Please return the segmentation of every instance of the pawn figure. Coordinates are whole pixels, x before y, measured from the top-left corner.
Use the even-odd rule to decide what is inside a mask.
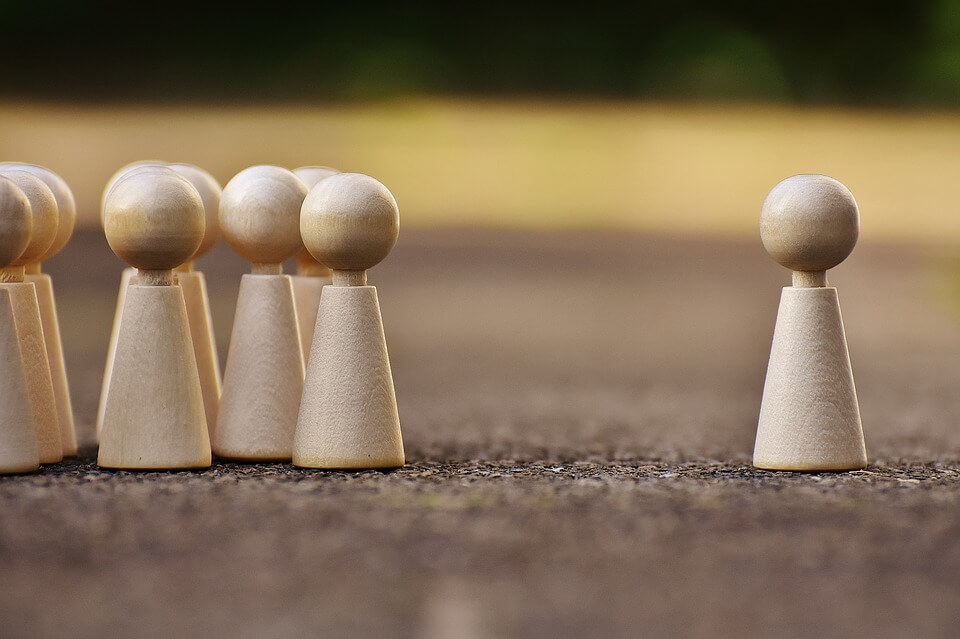
[[[209,468],[211,455],[201,389],[181,287],[174,285],[173,269],[194,255],[204,236],[204,209],[199,193],[188,180],[167,168],[145,166],[130,171],[116,182],[104,202],[104,228],[110,248],[123,260],[138,270],[136,280],[126,289],[113,364],[104,410],[98,464],[105,468],[147,470]]]
[[[0,285],[0,474],[20,473],[33,471],[39,468],[39,457],[27,377],[17,328],[10,286]],[[25,194],[13,181],[0,176],[0,275],[7,276],[6,268],[19,258],[30,242],[32,229],[32,216],[30,204]]]
[[[63,460],[63,445],[53,383],[36,285],[25,280],[25,266],[33,264],[46,254],[55,240],[59,223],[59,214],[54,193],[39,177],[25,171],[4,168],[0,173],[18,186],[29,202],[32,221],[32,230],[27,248],[3,272],[0,286],[9,292],[22,353],[27,383],[27,393],[31,405],[40,463],[45,464],[57,463]]]
[[[320,298],[323,287],[331,283],[331,272],[328,267],[318,262],[305,247],[296,255],[297,273],[292,278],[297,315],[301,338],[304,360],[307,361],[313,338]],[[294,169],[293,173],[304,182],[309,190],[322,180],[338,173],[335,169],[319,166],[308,166]]]
[[[307,191],[303,182],[288,170],[274,166],[255,166],[240,172],[224,188],[221,199],[219,221],[224,238],[237,253],[252,262],[252,273],[242,275],[225,372],[217,425],[214,431],[213,450],[217,456],[240,461],[290,461],[293,441],[304,377],[304,365],[290,276],[282,274],[282,262],[291,257],[301,248],[299,229],[300,208]]]
[[[49,249],[35,263],[25,265],[25,281],[33,283],[36,287],[46,348],[48,357],[64,457],[75,457],[77,453],[77,442],[73,412],[66,372],[52,280],[49,275],[42,272],[42,263],[57,255],[69,242],[75,226],[76,206],[73,194],[66,182],[58,175],[47,168],[29,164],[15,164],[9,167],[30,173],[41,179],[53,192],[58,210],[59,220],[56,237]]]
[[[336,469],[386,469],[404,465],[404,452],[392,374],[385,340],[376,287],[366,285],[366,270],[381,262],[395,246],[399,229],[399,215],[396,201],[384,185],[367,175],[346,173],[327,177],[313,188],[304,202],[301,214],[301,234],[306,247],[318,261],[333,269],[332,284],[323,289],[297,426],[293,462],[300,467]]]
[[[826,271],[841,263],[852,252],[859,235],[859,210],[851,193],[838,180],[822,175],[798,175],[785,179],[772,189],[763,203],[760,219],[760,234],[765,249],[777,262],[793,271],[793,286],[783,288],[763,394],[753,461],[757,468],[791,471],[839,471],[865,468],[867,461],[857,398],[836,288],[827,286]]]

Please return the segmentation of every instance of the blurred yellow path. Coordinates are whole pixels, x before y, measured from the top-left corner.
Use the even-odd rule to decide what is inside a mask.
[[[62,174],[76,190],[82,224],[96,225],[101,188],[113,171],[129,161],[152,158],[203,165],[223,182],[248,164],[271,163],[291,167],[317,163],[374,175],[390,187],[399,201],[405,226],[490,226],[540,228],[628,228],[671,233],[754,235],[760,204],[767,190],[782,177],[801,172],[825,172],[845,182],[860,202],[864,238],[945,242],[960,237],[960,114],[900,113],[759,106],[728,106],[622,103],[502,102],[416,99],[372,105],[211,107],[77,106],[30,103],[0,103],[0,159],[44,163]]]

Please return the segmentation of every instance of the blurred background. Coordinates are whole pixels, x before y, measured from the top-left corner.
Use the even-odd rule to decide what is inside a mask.
[[[761,2],[660,1],[572,10],[491,2],[473,10],[422,3],[377,6],[340,3],[225,12],[174,2],[149,10],[130,2],[3,2],[5,80],[0,85],[0,156],[52,166],[77,192],[83,225],[96,226],[99,192],[112,172],[129,161],[150,158],[197,163],[224,182],[250,163],[321,164],[375,175],[395,192],[407,227],[630,228],[668,233],[753,236],[760,202],[771,185],[789,174],[827,172],[847,184],[861,203],[864,238],[938,241],[960,234],[954,185],[960,167],[960,3],[950,0],[910,2],[803,2],[789,7]]]

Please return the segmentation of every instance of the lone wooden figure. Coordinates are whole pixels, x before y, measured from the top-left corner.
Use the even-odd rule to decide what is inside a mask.
[[[104,204],[104,228],[110,248],[122,259],[138,270],[136,282],[126,289],[113,366],[105,406],[98,461],[101,467],[120,469],[187,469],[209,467],[212,460],[202,394],[182,289],[174,284],[173,269],[194,255],[204,236],[204,207],[197,189],[185,178],[166,167],[145,167],[130,171],[113,186]]]
[[[753,460],[757,468],[792,471],[839,471],[865,468],[867,461],[858,404],[836,288],[827,286],[826,271],[841,263],[852,252],[859,235],[859,210],[851,193],[838,180],[822,175],[798,175],[783,180],[770,191],[763,204],[760,219],[760,234],[765,249],[777,262],[793,271],[792,286],[783,288],[763,394]]]
[[[396,398],[376,288],[366,284],[366,270],[381,262],[395,246],[399,230],[399,213],[395,199],[387,188],[369,175],[346,173],[331,176],[318,183],[304,200],[300,221],[303,243],[318,261],[332,268],[332,284],[323,288],[294,442],[293,463],[302,467],[340,469],[383,469],[401,467],[405,462]]]

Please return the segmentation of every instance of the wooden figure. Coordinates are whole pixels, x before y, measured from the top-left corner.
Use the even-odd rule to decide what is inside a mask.
[[[381,262],[395,246],[399,230],[399,212],[394,198],[384,185],[367,175],[347,173],[330,176],[316,185],[305,199],[301,214],[301,233],[305,246],[317,260],[333,269],[332,284],[324,288],[318,312],[317,326],[311,351],[296,432],[293,461],[296,466],[335,469],[395,468],[404,465],[404,452],[392,374],[386,346],[376,288],[366,285],[366,270]]]
[[[209,467],[212,459],[199,378],[182,289],[174,284],[173,269],[189,259],[201,244],[204,233],[204,208],[199,193],[188,180],[166,167],[147,166],[133,170],[116,182],[105,200],[104,229],[110,248],[122,259],[138,270],[136,281],[126,288],[112,374],[109,381],[98,459],[99,466],[117,469],[185,469]]]
[[[299,227],[300,208],[307,191],[306,186],[290,171],[276,166],[255,166],[240,172],[225,186],[222,194],[219,219],[224,238],[235,251],[252,262],[252,273],[242,276],[224,378],[218,422],[214,433],[213,450],[220,457],[237,460],[281,461],[290,459],[304,375],[304,366],[290,277],[282,274],[282,262],[295,254],[301,246]]]
[[[208,251],[220,237],[218,219],[221,190],[219,183],[208,172],[190,164],[170,164],[169,168],[187,178],[198,191],[203,202],[205,214],[205,233],[199,249],[190,259],[176,269],[176,278],[183,291],[203,396],[207,423],[211,438],[216,425],[222,382],[204,273],[193,270],[193,261]]]
[[[62,343],[52,281],[49,275],[42,272],[42,263],[57,255],[69,242],[75,226],[76,206],[73,194],[66,182],[58,175],[47,168],[29,164],[11,164],[10,168],[26,171],[41,179],[52,190],[58,208],[59,222],[55,240],[45,254],[35,263],[26,265],[24,281],[33,283],[37,292],[45,344],[49,361],[64,457],[73,457],[77,456],[77,441],[73,411],[62,348]]]
[[[38,469],[40,460],[26,371],[9,287],[0,285],[0,474],[24,473]],[[0,176],[0,281],[8,274],[5,269],[18,260],[30,242],[33,224],[30,203],[21,189],[9,179]]]
[[[40,464],[58,463],[63,459],[63,449],[54,390],[36,287],[33,283],[25,282],[25,266],[36,262],[45,255],[55,240],[59,223],[59,215],[54,194],[40,178],[28,172],[3,168],[0,174],[16,184],[28,199],[32,216],[32,231],[29,243],[23,253],[2,272],[0,288],[8,289],[24,362],[27,386],[37,440]]]
[[[794,471],[835,471],[865,468],[867,461],[858,403],[836,288],[827,286],[826,271],[841,263],[852,252],[859,235],[859,210],[851,193],[838,180],[822,175],[798,175],[785,179],[772,189],[763,203],[760,219],[760,232],[764,248],[777,262],[793,271],[793,286],[783,288],[763,394],[753,462],[757,468]]]
[[[107,393],[110,383],[115,358],[116,346],[127,287],[134,281],[137,269],[131,267],[123,268],[117,299],[111,333],[108,345],[97,415],[95,425],[95,433],[97,441],[99,441],[103,423],[104,412],[106,407]],[[165,162],[154,160],[132,162],[122,167],[109,178],[103,190],[101,200],[101,225],[104,221],[106,199],[115,184],[133,170],[144,167],[150,167],[165,166]]]
[[[297,273],[291,277],[292,281],[304,360],[308,361],[310,348],[312,343],[321,293],[324,286],[331,283],[331,272],[328,267],[319,263],[305,247],[296,255]],[[305,184],[309,190],[323,179],[339,172],[334,169],[320,166],[299,167],[293,171]]]

